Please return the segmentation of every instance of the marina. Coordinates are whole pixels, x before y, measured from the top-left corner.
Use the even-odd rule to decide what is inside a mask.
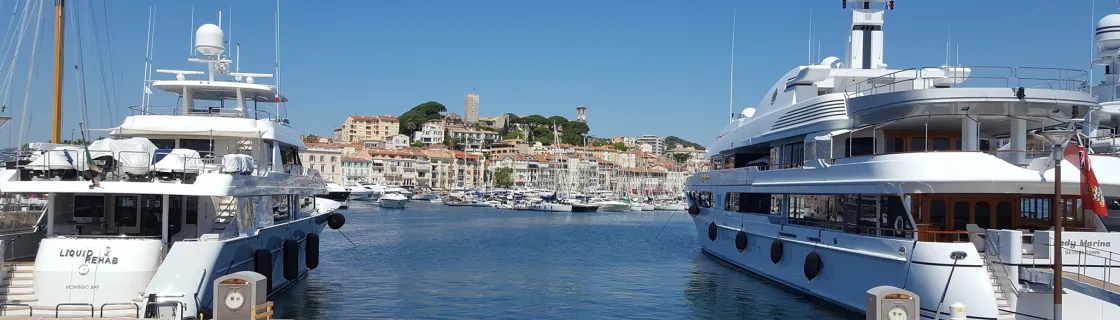
[[[431,319],[790,319],[1113,320],[1120,316],[1120,111],[1120,10],[1086,0],[1093,29],[1064,26],[1075,19],[1069,3],[1034,3],[1005,12],[986,2],[947,17],[931,4],[889,0],[848,0],[791,10],[778,3],[646,3],[541,5],[537,3],[418,6],[412,3],[292,4],[295,13],[281,14],[281,0],[241,4],[159,4],[23,0],[0,3],[0,10],[13,10],[0,44],[0,141],[7,135],[0,166],[0,320],[60,318],[93,319],[241,320],[414,318]],[[736,40],[747,40],[748,80],[736,82]],[[792,50],[793,30],[808,30],[808,50]],[[1071,48],[1075,38],[1092,41],[1091,58]],[[1062,23],[1039,33],[1038,16]],[[719,61],[730,48],[730,78]],[[140,102],[118,97],[131,86]],[[439,103],[461,98],[461,111]],[[966,39],[966,62],[962,64],[959,37]],[[940,29],[946,30],[944,58],[940,52]],[[337,30],[360,30],[362,41]],[[967,32],[952,34],[963,19]]]

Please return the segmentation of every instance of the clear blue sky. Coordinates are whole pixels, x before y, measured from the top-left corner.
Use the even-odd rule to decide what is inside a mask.
[[[294,126],[308,133],[327,135],[349,114],[397,115],[429,99],[445,104],[450,111],[462,114],[464,93],[479,89],[483,117],[506,113],[575,116],[575,106],[586,105],[593,136],[640,135],[674,135],[707,145],[727,121],[729,90],[732,8],[738,7],[737,42],[735,52],[735,110],[755,105],[772,83],[791,68],[807,63],[810,8],[823,55],[843,58],[850,12],[840,8],[840,1],[653,0],[479,1],[282,1],[281,60],[283,91],[291,100],[287,107]],[[1088,0],[899,1],[887,17],[885,61],[893,70],[943,64],[950,26],[963,65],[1088,68],[1094,25],[1097,18],[1120,11],[1113,0],[1098,0],[1094,18]],[[154,59],[156,68],[202,70],[200,65],[186,62],[192,32],[199,24],[216,22],[219,8],[230,14],[229,1],[107,1],[109,36],[105,32],[103,7],[79,1],[69,2],[82,16],[89,121],[92,128],[112,127],[140,101],[148,5],[158,2]],[[233,7],[232,42],[242,44],[242,72],[273,73],[273,1],[235,1]],[[32,142],[49,140],[52,1],[48,1],[31,93],[32,117],[26,129]],[[31,33],[29,29],[3,115],[16,118],[0,132],[0,145],[13,146],[24,98]],[[65,138],[78,123],[77,87],[72,67],[77,46],[72,22],[68,22]],[[107,43],[111,36],[112,58],[97,64],[95,42]],[[101,65],[116,76],[116,87],[101,85]],[[174,105],[174,96],[158,91],[153,105]],[[93,9],[101,37],[95,39],[88,12]],[[10,12],[14,1],[1,1],[0,12]],[[103,91],[114,92],[119,104],[103,97]],[[195,9],[195,26],[190,26],[192,3]],[[107,108],[112,108],[117,119],[108,118]],[[0,20],[0,29],[7,25],[10,16]]]

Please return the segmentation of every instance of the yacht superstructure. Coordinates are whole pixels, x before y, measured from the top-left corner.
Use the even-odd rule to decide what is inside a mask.
[[[748,108],[730,122],[709,149],[712,169],[687,178],[688,202],[703,250],[709,255],[805,293],[863,313],[867,290],[883,284],[907,289],[921,296],[921,318],[948,317],[950,303],[964,303],[969,319],[1052,319],[1051,281],[1046,272],[1054,253],[1051,211],[1063,222],[1066,306],[1062,314],[1071,319],[1110,319],[1120,312],[1120,294],[1113,291],[1120,278],[1108,276],[1120,266],[1120,256],[1106,244],[1120,242],[1120,233],[1107,233],[1099,216],[1081,209],[1079,166],[1062,160],[1062,201],[1054,204],[1055,172],[1050,146],[1040,138],[1073,125],[1084,125],[1083,117],[1097,118],[1095,125],[1116,126],[1087,89],[1087,71],[1028,67],[980,67],[946,66],[889,70],[883,59],[883,18],[894,6],[894,0],[844,1],[851,14],[847,60],[828,56],[820,64],[795,67],[770,88],[756,107]],[[1120,195],[1120,159],[1113,154],[1088,154],[1103,193],[1111,203]],[[1068,135],[1056,143],[1085,144],[1085,136]],[[1105,32],[1118,32],[1120,24],[1108,25]]]
[[[179,96],[181,104],[169,107],[140,106],[117,127],[109,129],[113,138],[101,139],[87,146],[57,147],[33,155],[34,161],[0,170],[0,190],[5,191],[6,211],[15,210],[45,216],[45,232],[33,264],[33,290],[22,303],[36,314],[89,315],[92,309],[103,310],[103,316],[134,316],[139,311],[147,318],[193,318],[212,309],[212,282],[218,277],[240,271],[253,270],[269,278],[268,294],[281,290],[319,265],[319,234],[327,224],[338,229],[344,222],[336,202],[314,197],[327,192],[326,184],[314,170],[301,166],[300,150],[306,148],[288,120],[257,105],[286,102],[275,86],[255,82],[272,75],[231,72],[222,29],[210,23],[197,28],[195,48],[203,57],[188,60],[207,65],[207,72],[183,70],[155,70],[175,75],[175,80],[156,80],[144,85]],[[48,195],[46,205],[22,204],[40,193]],[[205,79],[188,79],[187,75],[204,75]],[[22,307],[8,304],[9,313]]]

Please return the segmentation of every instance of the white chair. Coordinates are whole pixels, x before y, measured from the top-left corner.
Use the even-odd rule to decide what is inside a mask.
[[[966,224],[966,230],[969,235],[969,239],[976,247],[978,252],[985,252],[986,246],[985,237],[986,239],[986,229],[981,228],[975,224]]]

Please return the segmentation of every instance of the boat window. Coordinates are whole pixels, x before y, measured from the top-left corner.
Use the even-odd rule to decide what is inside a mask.
[[[881,228],[886,229],[892,229],[879,233],[884,236],[908,237],[909,233],[901,230],[913,230],[908,218],[908,214],[902,198],[898,196],[882,196],[880,199],[880,213],[882,217],[880,224]]]
[[[994,228],[1004,228],[1004,229],[1013,227],[1014,209],[1012,203],[1008,201],[1000,201],[996,206],[996,218]]]
[[[140,236],[157,236],[162,234],[162,226],[161,222],[162,214],[162,195],[153,195],[150,194],[141,196],[140,229]]]
[[[955,201],[952,207],[951,218],[952,216],[951,227],[946,231],[961,230],[966,230],[966,225],[970,223],[970,212],[971,206],[968,201]]]
[[[739,207],[739,193],[727,193],[725,206],[724,210],[729,211],[737,211]]]
[[[885,150],[886,153],[899,153],[905,151],[905,140],[901,138],[897,137],[886,137]]]
[[[932,150],[937,151],[946,151],[951,150],[951,146],[950,139],[946,138],[932,138]]]
[[[114,209],[115,221],[117,227],[135,227],[137,223],[137,196],[116,196],[115,199]]]
[[[185,217],[186,221],[185,224],[197,225],[198,215],[198,209],[199,197],[195,196],[186,196],[185,207]]]
[[[846,145],[848,149],[846,151],[851,157],[870,155],[874,154],[874,138],[870,137],[860,137],[858,138],[850,138],[846,139]]]
[[[1049,223],[1049,219],[1050,199],[1042,197],[1025,197],[1021,199],[1021,221],[1036,224],[1040,224],[1044,225]]]
[[[174,149],[176,145],[175,140],[173,139],[149,139],[156,147],[158,149]]]
[[[992,224],[993,221],[992,216],[993,212],[992,211],[991,204],[987,201],[976,201],[973,207],[973,213],[974,219],[973,223],[982,228],[995,228],[996,226]]]
[[[773,194],[775,195],[771,195],[771,199],[770,204],[771,202],[769,213],[775,215],[781,215],[782,211],[783,195],[777,194]]]
[[[168,237],[169,237],[178,233],[182,230],[183,220],[183,208],[184,196],[169,196],[168,222],[167,220],[168,228]]]
[[[743,213],[769,214],[771,209],[771,194],[745,193],[739,193],[739,205],[736,211]]]
[[[924,151],[926,150],[925,145],[925,141],[926,141],[925,137],[911,137],[910,144],[910,150],[913,152],[917,152]]]
[[[103,218],[104,216],[104,196],[99,196],[77,195],[74,198],[74,211],[73,215],[75,219],[80,218],[90,219]]]
[[[199,152],[200,156],[205,158],[213,155],[213,146],[211,140],[201,139],[180,139],[180,148],[191,149]]]

